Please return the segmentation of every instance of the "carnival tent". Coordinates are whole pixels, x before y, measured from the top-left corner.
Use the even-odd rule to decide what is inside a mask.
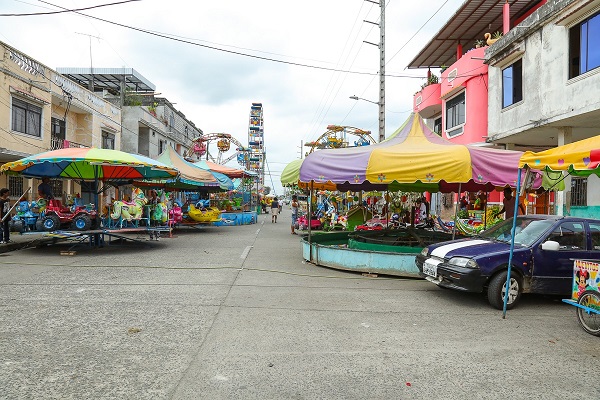
[[[203,169],[223,174],[231,178],[239,178],[252,176],[256,176],[258,174],[256,172],[239,169],[234,168],[219,164],[206,160],[201,160],[193,163],[193,164]]]
[[[428,128],[419,114],[413,113],[402,126],[385,141],[369,146],[322,150],[309,154],[300,167],[299,180],[302,182],[331,183],[343,186],[343,190],[396,190],[442,192],[456,192],[459,188],[470,191],[481,190],[491,191],[496,187],[510,186],[515,187],[519,160],[523,153],[518,151],[501,150],[471,145],[456,144],[440,137]]]
[[[159,162],[177,169],[180,175],[175,179],[171,179],[161,182],[170,188],[191,190],[196,189],[206,191],[233,190],[233,183],[230,178],[221,173],[209,171],[201,168],[187,161],[171,147],[167,146],[166,150],[157,157]]]
[[[289,186],[298,186],[301,188],[307,188],[308,184],[299,180],[300,168],[304,159],[296,159],[285,166],[281,174],[280,181],[284,187]],[[336,185],[331,183],[317,183],[313,184],[313,188],[319,190],[337,190]]]
[[[45,177],[71,179],[113,181],[132,179],[156,179],[176,177],[179,171],[171,165],[167,165],[144,156],[110,149],[93,148],[68,148],[49,151],[30,156],[16,161],[6,163],[0,167],[0,172],[12,174],[20,174],[27,177]]]
[[[600,173],[600,136],[596,136],[591,138],[586,139],[543,151],[539,152],[526,151],[519,160],[519,168],[527,167],[535,169],[545,169],[553,171],[567,171],[569,174],[579,176],[587,176]]]

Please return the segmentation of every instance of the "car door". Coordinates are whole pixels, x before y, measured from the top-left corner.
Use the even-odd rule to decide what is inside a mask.
[[[562,294],[566,295],[570,293],[572,282],[573,259],[581,259],[589,258],[588,243],[586,231],[586,225],[584,221],[561,221],[535,248],[531,284],[531,293],[558,294]],[[559,250],[542,250],[540,244],[548,240],[559,242]]]

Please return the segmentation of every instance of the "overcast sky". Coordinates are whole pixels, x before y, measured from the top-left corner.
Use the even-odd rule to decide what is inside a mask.
[[[378,138],[378,106],[368,102],[348,99],[353,95],[377,102],[379,92],[379,49],[362,41],[379,43],[379,26],[362,21],[379,22],[380,6],[364,0],[212,0],[141,0],[80,11],[85,14],[117,23],[182,39],[192,44],[156,36],[73,13],[27,16],[0,16],[0,39],[49,67],[126,67],[135,69],[154,84],[157,90],[206,133],[227,132],[246,145],[250,106],[253,101],[263,103],[268,172],[265,183],[281,195],[280,173],[288,162],[300,157],[300,143],[317,139],[330,124],[351,126],[371,131],[374,139]],[[408,70],[406,66],[457,9],[463,0],[434,0],[426,1],[388,0],[386,7],[386,74],[403,77],[386,77],[386,136],[390,135],[410,115],[413,95],[425,80],[427,70]],[[101,5],[123,0],[1,0],[0,14],[42,13]],[[316,68],[295,65],[234,54],[201,46],[206,46],[291,63],[308,65]],[[357,73],[337,72],[321,68],[352,71]]]

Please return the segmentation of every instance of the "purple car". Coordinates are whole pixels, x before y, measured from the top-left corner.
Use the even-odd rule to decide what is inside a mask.
[[[592,219],[543,215],[517,216],[514,250],[511,271],[510,287],[508,293],[507,308],[512,308],[517,304],[522,293],[531,293],[565,295],[571,296],[573,273],[573,259],[600,260],[600,221]],[[425,248],[416,258],[416,264],[422,276],[441,287],[468,292],[486,292],[489,303],[495,308],[502,309],[506,291],[507,271],[510,249],[512,222],[511,218],[483,232],[477,237],[439,243]]]

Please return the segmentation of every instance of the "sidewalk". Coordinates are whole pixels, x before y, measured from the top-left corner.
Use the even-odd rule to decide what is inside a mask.
[[[4,253],[8,252],[22,249],[35,246],[52,240],[43,236],[45,232],[30,232],[22,234],[15,232],[10,232],[10,243],[0,244],[0,253]]]

